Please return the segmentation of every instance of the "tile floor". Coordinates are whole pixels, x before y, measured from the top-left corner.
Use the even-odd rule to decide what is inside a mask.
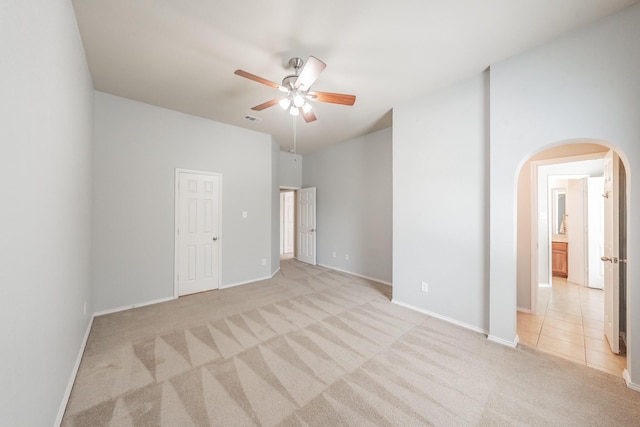
[[[553,277],[553,287],[539,287],[537,310],[535,315],[522,312],[517,313],[517,331],[521,344],[536,348],[539,350],[619,376],[626,367],[626,358],[622,351],[620,355],[612,353],[604,335],[604,291],[583,287],[561,278]]]

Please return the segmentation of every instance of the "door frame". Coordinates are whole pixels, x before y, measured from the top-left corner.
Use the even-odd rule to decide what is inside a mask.
[[[540,167],[556,164],[566,163],[603,158],[603,153],[593,153],[563,157],[532,161],[531,164],[531,198],[530,245],[531,249],[530,276],[530,299],[531,303],[530,312],[536,314],[538,288],[539,286],[539,277],[538,273],[539,265],[539,232],[538,193],[539,188],[538,184],[539,170]],[[548,244],[549,248],[547,260],[549,265],[548,272],[548,280],[550,286],[552,281],[551,266],[551,255],[550,251],[551,243],[550,235]],[[549,206],[547,204],[547,224],[550,219],[548,214],[549,210]],[[545,196],[548,198],[548,188]]]
[[[296,257],[297,249],[296,235],[297,227],[297,205],[296,207],[297,188],[293,189],[293,188],[280,187],[279,193],[281,198],[283,193],[293,193],[293,255],[294,259]],[[279,221],[280,227],[283,227],[282,220],[283,220],[282,203],[280,206],[280,216]],[[280,245],[282,245],[283,233],[282,228],[280,230]],[[280,257],[284,254],[279,254]]]
[[[605,171],[604,175],[605,187],[605,213],[604,217],[605,245],[604,256],[610,256],[609,263],[602,259],[605,264],[604,303],[604,331],[606,339],[612,352],[616,354],[620,353],[619,345],[620,329],[620,262],[620,245],[619,241],[620,233],[620,166],[621,162],[616,150],[610,149],[605,158]],[[610,157],[611,161],[611,196],[607,191],[607,164]],[[608,326],[607,317],[608,313],[612,315],[611,327]],[[610,240],[610,252],[606,251]],[[611,272],[609,277],[607,270]],[[608,275],[610,280],[607,280]]]
[[[221,289],[222,267],[222,221],[223,177],[222,173],[195,170],[179,168],[175,168],[174,179],[174,270],[173,274],[174,288],[174,299],[179,298],[178,276],[179,268],[179,257],[178,238],[179,222],[180,200],[180,190],[179,186],[181,173],[215,176],[219,177],[218,220],[218,268],[217,275],[218,289]]]
[[[280,193],[282,192],[286,192],[290,191],[294,193],[294,254],[293,258],[297,260],[297,250],[298,252],[297,237],[298,222],[297,215],[297,193],[302,187],[284,186],[280,186],[279,189]]]

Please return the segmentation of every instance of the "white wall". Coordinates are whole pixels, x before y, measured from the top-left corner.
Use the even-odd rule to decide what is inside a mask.
[[[87,312],[91,314],[91,199],[92,103],[93,89],[71,1],[4,1],[0,6],[0,134],[0,192],[2,199],[0,214],[0,330],[0,426],[46,426],[54,424],[69,382],[90,317],[83,314],[84,302],[88,303]]]
[[[221,287],[228,286],[271,276],[272,237],[274,192],[272,188],[274,163],[271,136],[102,93],[95,93],[94,209],[94,265],[95,305],[97,311],[121,307],[174,296],[174,168],[217,172],[222,174]],[[242,211],[249,213],[247,219],[242,218]]]
[[[304,156],[303,187],[317,187],[317,263],[389,283],[392,278],[391,270],[392,262],[392,167],[391,129],[384,129],[365,136],[334,145]]]
[[[516,333],[515,308],[516,304],[515,259],[516,178],[521,164],[535,153],[571,138],[595,138],[617,148],[621,154],[627,170],[629,205],[629,258],[633,259],[640,246],[640,226],[636,212],[640,207],[640,142],[640,86],[637,81],[640,68],[640,4],[558,40],[493,66],[491,70],[491,147],[490,152],[491,174],[491,238],[490,264],[491,278],[490,305],[491,311],[490,334],[506,342],[513,341]],[[632,383],[640,384],[640,318],[640,299],[636,295],[640,278],[640,264],[630,262],[628,266],[628,340],[628,360]]]
[[[302,183],[303,159],[302,155],[281,151],[279,153],[279,183],[280,187],[293,188],[302,188]]]
[[[531,243],[532,209],[532,183],[531,176],[532,166],[530,161],[523,165],[518,181],[517,194],[517,270],[517,308],[526,311],[532,311],[531,293],[532,255]]]
[[[484,73],[393,109],[393,300],[450,319],[476,330],[488,330],[488,261],[487,257],[488,229],[488,165],[487,161],[488,133],[488,74]],[[422,280],[429,284],[428,294],[421,291]]]

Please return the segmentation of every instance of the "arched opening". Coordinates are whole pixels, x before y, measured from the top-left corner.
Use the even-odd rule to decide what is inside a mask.
[[[626,262],[626,232],[628,220],[627,212],[628,166],[622,153],[607,142],[592,140],[557,141],[528,158],[522,165],[518,176],[517,209],[517,335],[522,344],[620,376],[626,367]],[[620,184],[616,189],[616,220],[619,226],[616,238],[615,263],[599,260],[606,255],[600,252],[597,236],[605,227],[603,215],[598,215],[598,209],[604,209],[606,192],[603,188],[604,160],[608,152],[617,153],[616,181]],[[614,280],[599,288],[597,279],[605,265]],[[616,296],[615,311],[611,299]],[[610,335],[604,336],[608,326]]]

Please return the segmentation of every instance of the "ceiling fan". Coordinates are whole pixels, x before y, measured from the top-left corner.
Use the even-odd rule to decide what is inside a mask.
[[[260,111],[277,104],[294,116],[302,115],[306,122],[311,122],[317,119],[308,101],[313,101],[347,105],[352,106],[355,102],[356,97],[352,95],[314,91],[310,91],[311,86],[327,65],[316,57],[310,56],[305,64],[301,58],[291,58],[288,63],[294,70],[295,74],[289,75],[282,80],[282,85],[241,70],[236,70],[234,74],[280,90],[286,94],[253,107],[252,110]]]

